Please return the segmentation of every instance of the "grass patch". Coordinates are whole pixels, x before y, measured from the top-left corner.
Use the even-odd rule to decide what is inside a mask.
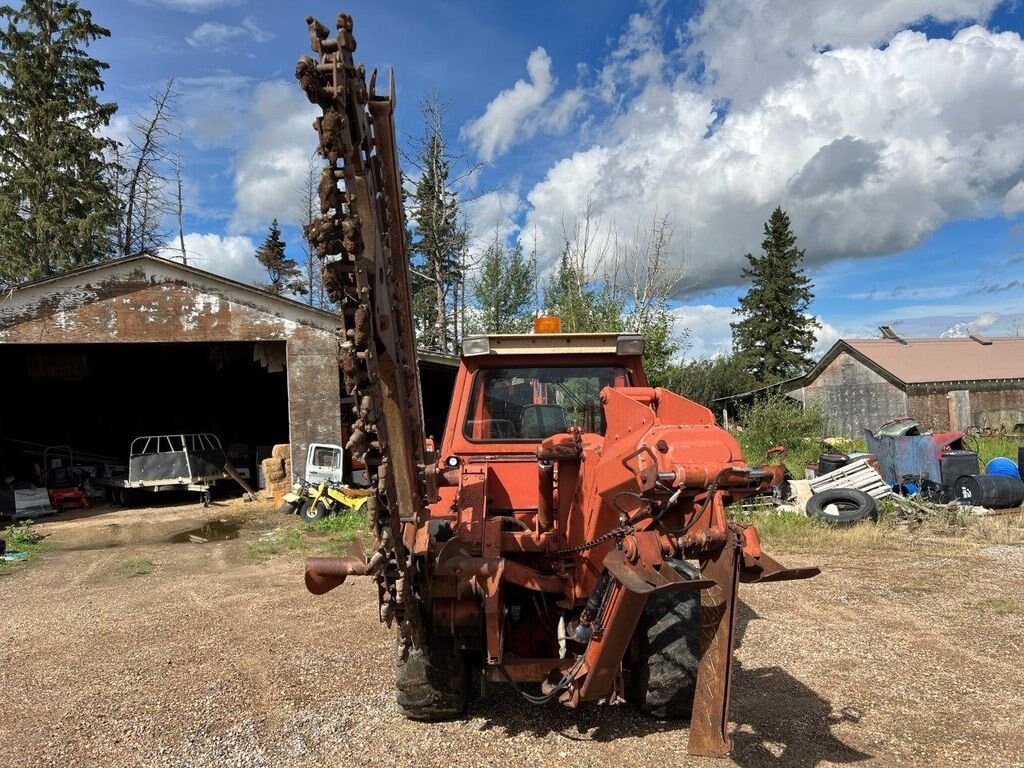
[[[153,569],[153,562],[147,559],[129,558],[122,561],[116,566],[115,571],[120,575],[127,577],[132,577],[150,574]]]
[[[968,437],[966,441],[971,448],[977,451],[982,471],[989,460],[998,457],[1005,457],[1017,462],[1018,449],[1024,442],[1020,438],[1005,436],[977,436],[975,437]]]
[[[347,555],[353,541],[358,539],[366,546],[372,539],[369,516],[364,508],[339,515],[331,515],[306,526],[306,532],[313,546],[333,555]]]
[[[16,524],[12,524],[0,534],[0,538],[5,539],[8,552],[25,552],[28,556],[27,561],[10,561],[0,560],[0,569],[13,567],[20,562],[26,562],[31,560],[47,548],[43,541],[43,536],[34,529],[30,519]]]
[[[1014,598],[1004,597],[985,599],[976,605],[980,610],[994,613],[998,615],[1011,615],[1024,614],[1024,602],[1018,600]]]
[[[365,509],[347,512],[339,515],[330,515],[308,525],[308,530],[323,533],[347,535],[350,540],[358,536],[369,533],[369,517]]]
[[[286,528],[280,528],[263,535],[256,541],[250,544],[247,549],[247,555],[250,559],[258,561],[265,561],[275,556],[288,552],[305,548],[301,528],[294,526]]]

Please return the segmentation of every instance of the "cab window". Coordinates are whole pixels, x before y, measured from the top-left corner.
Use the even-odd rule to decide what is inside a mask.
[[[504,442],[514,441],[535,442],[578,426],[582,431],[603,434],[605,430],[604,413],[599,394],[605,386],[629,386],[628,370],[618,366],[564,367],[535,367],[483,369],[476,374],[464,431],[467,439],[477,441]]]

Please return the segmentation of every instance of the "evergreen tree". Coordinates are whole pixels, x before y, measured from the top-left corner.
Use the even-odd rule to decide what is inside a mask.
[[[533,325],[531,307],[534,289],[534,264],[524,256],[522,248],[518,245],[510,250],[497,241],[483,255],[478,276],[473,282],[473,289],[479,314],[476,323],[482,333],[528,333]]]
[[[778,206],[765,224],[761,257],[745,254],[750,266],[743,269],[742,275],[752,281],[751,287],[733,311],[742,318],[732,325],[734,350],[741,358],[745,369],[760,383],[769,383],[793,376],[813,364],[809,354],[815,342],[815,329],[821,325],[806,313],[813,298],[810,279],[803,272],[804,251],[796,247],[797,237],[792,233],[789,216]]]
[[[255,256],[268,272],[269,282],[258,285],[271,293],[280,295],[286,292],[305,295],[308,290],[303,272],[294,260],[286,257],[285,252],[286,243],[282,240],[278,221],[275,217],[270,226],[268,235],[256,252]]]
[[[419,346],[444,352],[454,352],[458,341],[458,295],[464,290],[465,278],[463,256],[468,234],[460,223],[458,198],[453,188],[452,164],[460,159],[451,153],[444,130],[444,114],[447,107],[435,92],[420,104],[425,129],[415,156],[408,159],[420,174],[411,197],[411,218],[416,230],[410,251],[412,273],[411,290]]]
[[[103,89],[102,71],[109,65],[87,55],[86,48],[95,40],[109,36],[109,31],[93,22],[91,13],[73,0],[24,0],[19,7],[0,6],[0,134],[4,146],[0,158],[0,285],[7,285],[91,263],[111,255],[116,227],[116,201],[104,152],[112,142],[97,135],[107,125],[118,106],[98,101],[97,92]]]

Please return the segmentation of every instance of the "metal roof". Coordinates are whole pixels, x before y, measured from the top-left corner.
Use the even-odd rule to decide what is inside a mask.
[[[862,358],[905,384],[916,384],[1024,379],[1024,337],[989,337],[973,336],[948,338],[849,339],[840,341],[805,378],[810,382],[844,345],[858,357]]]

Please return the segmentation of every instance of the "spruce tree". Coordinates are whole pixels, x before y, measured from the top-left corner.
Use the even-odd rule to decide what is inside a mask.
[[[410,216],[414,230],[410,248],[411,288],[418,344],[422,347],[449,353],[456,351],[460,335],[460,310],[465,304],[465,252],[468,236],[466,228],[460,221],[460,207],[456,188],[470,171],[459,174],[456,169],[464,157],[453,153],[446,135],[445,114],[449,105],[435,92],[429,94],[420,104],[424,130],[407,162],[419,175],[410,196]]]
[[[0,133],[3,150],[0,154],[0,285],[8,285],[88,264],[111,255],[116,224],[116,200],[104,151],[112,143],[99,135],[117,109],[117,104],[100,102],[97,93],[103,89],[102,73],[109,65],[89,56],[86,49],[93,41],[110,35],[109,31],[93,22],[91,13],[73,0],[26,0],[17,8],[7,5],[0,7]]]
[[[741,357],[744,368],[760,383],[769,383],[791,377],[813,364],[809,354],[815,342],[815,329],[821,325],[806,313],[813,298],[811,282],[802,269],[804,250],[796,248],[797,237],[791,231],[790,217],[778,206],[765,224],[761,256],[745,255],[749,265],[741,273],[753,283],[734,311],[741,319],[732,325],[734,351]]]
[[[274,295],[280,295],[286,292],[305,295],[308,291],[302,271],[295,260],[286,257],[285,252],[286,244],[282,238],[278,221],[276,217],[271,223],[267,237],[257,250],[255,256],[260,263],[267,270],[269,282],[258,285]]]

